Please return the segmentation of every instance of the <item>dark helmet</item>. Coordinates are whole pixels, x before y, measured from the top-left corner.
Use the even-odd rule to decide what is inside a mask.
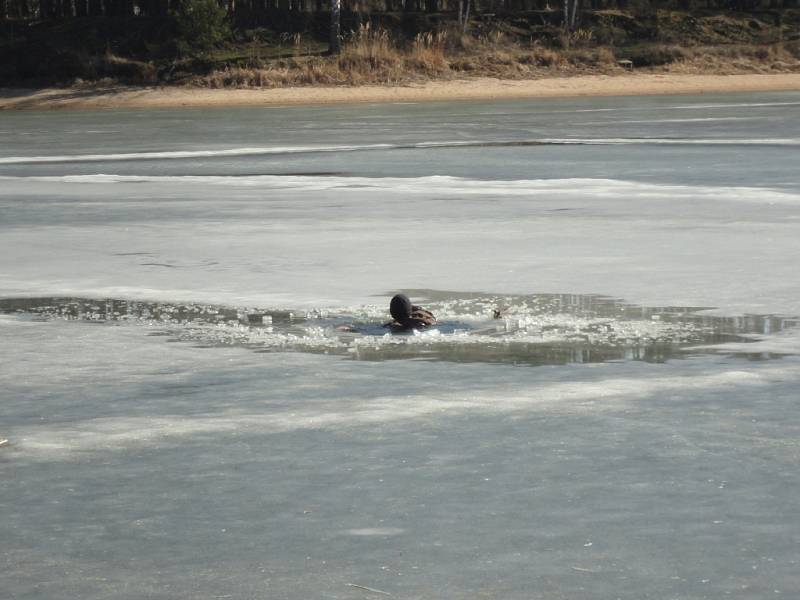
[[[410,319],[412,311],[412,304],[409,298],[403,294],[397,294],[392,299],[390,303],[390,312],[394,320],[400,323],[404,323]]]

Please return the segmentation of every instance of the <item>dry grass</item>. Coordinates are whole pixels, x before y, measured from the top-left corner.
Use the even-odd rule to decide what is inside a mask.
[[[590,45],[594,38],[594,32],[588,29],[578,29],[571,33],[569,37],[570,45],[577,46],[583,46]]]
[[[267,66],[250,68],[240,67],[228,67],[201,78],[200,83],[213,88],[236,87],[276,87],[319,84],[326,85],[356,85],[370,83],[395,83],[423,77],[442,76],[450,71],[450,66],[445,57],[447,35],[443,32],[418,34],[407,49],[400,49],[392,40],[387,30],[372,27],[368,22],[349,35],[340,54],[334,57],[303,57],[297,52],[292,60],[275,61]]]
[[[366,23],[356,31],[352,33],[344,45],[341,53],[326,71],[332,71],[329,75],[346,83],[353,84],[373,81],[386,83],[402,79],[403,63],[402,56],[393,43],[387,30],[379,28],[373,28],[370,23]]]
[[[372,27],[369,22],[360,26],[358,30],[351,33],[350,37],[344,45],[339,60],[351,60],[357,62],[366,62],[377,66],[383,64],[393,64],[399,60],[398,52],[392,43],[389,32],[385,29]]]
[[[410,52],[407,60],[415,66],[429,72],[438,72],[447,70],[449,66],[448,62],[445,57],[445,49],[448,37],[446,32],[443,31],[435,33],[430,32],[417,34],[412,44]]]
[[[585,67],[610,68],[616,65],[616,59],[614,54],[608,47],[601,47],[597,48],[588,48],[571,50],[564,53],[570,64],[576,67]]]
[[[680,49],[680,56],[668,64],[664,64],[661,68],[672,72],[685,73],[707,73],[711,72],[719,74],[793,72],[800,72],[800,56],[796,55],[782,43],[771,45],[741,45],[707,46]]]
[[[138,83],[154,83],[157,79],[157,70],[153,64],[129,59],[107,52],[97,63],[96,69],[99,73],[112,76],[120,80]]]
[[[523,54],[519,57],[519,61],[523,64],[527,64],[542,67],[557,67],[563,60],[562,54],[551,49],[540,46],[534,46],[530,52]]]
[[[314,55],[303,49],[304,43],[298,34],[287,40],[295,50],[292,58],[263,61],[251,68],[229,67],[194,80],[201,85],[211,87],[279,87],[313,85],[397,84],[406,82],[468,76],[514,79],[543,77],[556,73],[560,75],[621,72],[618,59],[631,59],[636,70],[693,73],[743,73],[800,71],[800,43],[765,45],[722,45],[703,47],[687,47],[664,44],[648,44],[620,50],[597,44],[588,30],[577,30],[563,48],[546,47],[537,42],[523,44],[511,40],[502,32],[483,31],[470,36],[456,30],[420,33],[408,43],[393,39],[388,31],[367,23],[347,36],[340,55],[334,56]]]

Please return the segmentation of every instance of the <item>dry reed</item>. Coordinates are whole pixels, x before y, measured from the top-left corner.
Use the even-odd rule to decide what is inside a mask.
[[[411,46],[409,60],[412,65],[427,71],[441,71],[447,69],[448,63],[445,57],[445,47],[447,40],[447,34],[443,31],[434,33],[430,32],[417,34]]]

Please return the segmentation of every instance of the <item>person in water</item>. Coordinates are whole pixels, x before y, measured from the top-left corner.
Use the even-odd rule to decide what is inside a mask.
[[[405,294],[397,294],[392,299],[390,303],[390,312],[394,320],[384,325],[395,331],[405,331],[425,328],[437,323],[435,316],[429,311],[420,307],[412,305],[410,300]]]

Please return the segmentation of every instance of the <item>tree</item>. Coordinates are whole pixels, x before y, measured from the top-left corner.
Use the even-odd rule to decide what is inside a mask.
[[[459,0],[458,5],[458,23],[461,28],[462,33],[466,33],[467,25],[469,20],[470,6],[470,0]]]
[[[103,4],[102,0],[87,0],[87,8],[88,16],[95,17],[102,16],[103,12]]]
[[[231,34],[225,9],[220,6],[216,0],[185,0],[177,17],[178,28],[180,35],[180,43],[184,51],[206,51],[218,44]]]
[[[567,33],[571,33],[575,28],[577,16],[579,10],[580,0],[563,0],[564,22],[564,28]]]
[[[331,18],[330,29],[329,52],[331,54],[339,54],[341,51],[341,0],[330,0],[331,4]]]

